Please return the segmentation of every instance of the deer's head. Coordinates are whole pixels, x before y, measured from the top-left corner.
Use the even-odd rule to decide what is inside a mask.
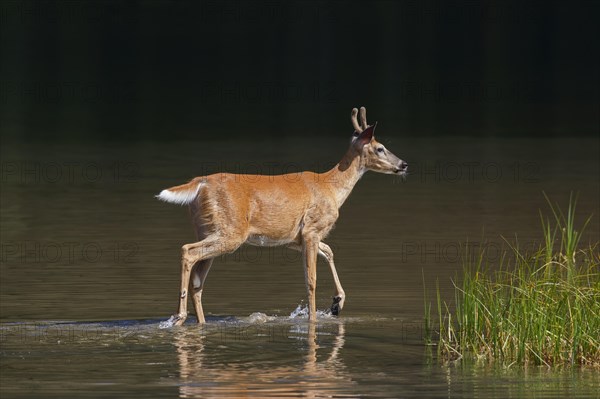
[[[355,130],[353,134],[352,145],[358,152],[361,158],[361,162],[365,169],[387,174],[395,174],[403,176],[407,174],[408,164],[400,159],[381,144],[375,140],[374,133],[377,123],[370,125],[367,124],[365,107],[360,107],[360,125],[357,118],[359,111],[356,107],[353,109],[351,115],[351,121]]]

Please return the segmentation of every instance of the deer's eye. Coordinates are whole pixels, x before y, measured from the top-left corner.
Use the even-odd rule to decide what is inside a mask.
[[[378,149],[377,147],[377,151],[378,153],[382,153],[384,152],[384,148],[383,147],[379,147]]]

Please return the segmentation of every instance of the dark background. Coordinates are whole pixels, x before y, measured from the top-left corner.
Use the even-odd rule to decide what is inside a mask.
[[[348,114],[352,107],[366,105],[371,121],[378,120],[388,136],[590,136],[598,134],[599,98],[598,1],[396,1],[353,2],[215,1],[200,2],[143,1],[133,2],[109,1],[1,2],[1,122],[3,139],[103,140],[107,139],[156,140],[226,138],[254,135],[263,137],[350,133]]]

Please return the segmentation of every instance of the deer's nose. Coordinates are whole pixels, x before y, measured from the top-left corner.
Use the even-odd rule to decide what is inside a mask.
[[[408,163],[404,161],[401,161],[399,164],[398,168],[402,171],[406,171],[408,167]]]

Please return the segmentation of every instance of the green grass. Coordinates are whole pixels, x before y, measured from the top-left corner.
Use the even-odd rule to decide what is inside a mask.
[[[554,366],[575,365],[600,368],[600,265],[599,244],[580,249],[581,235],[591,218],[588,218],[577,232],[575,220],[576,200],[571,197],[566,215],[546,197],[551,209],[551,218],[540,216],[543,233],[543,239],[537,250],[529,254],[519,248],[518,242],[510,243],[505,240],[510,248],[493,271],[485,261],[485,252],[481,251],[475,256],[465,256],[463,274],[460,285],[454,282],[454,308],[441,299],[440,290],[437,286],[437,308],[439,328],[434,331],[431,306],[425,299],[425,320],[432,337],[439,332],[438,353],[442,359],[451,360],[467,358],[500,363],[506,366],[519,365],[537,365]]]

